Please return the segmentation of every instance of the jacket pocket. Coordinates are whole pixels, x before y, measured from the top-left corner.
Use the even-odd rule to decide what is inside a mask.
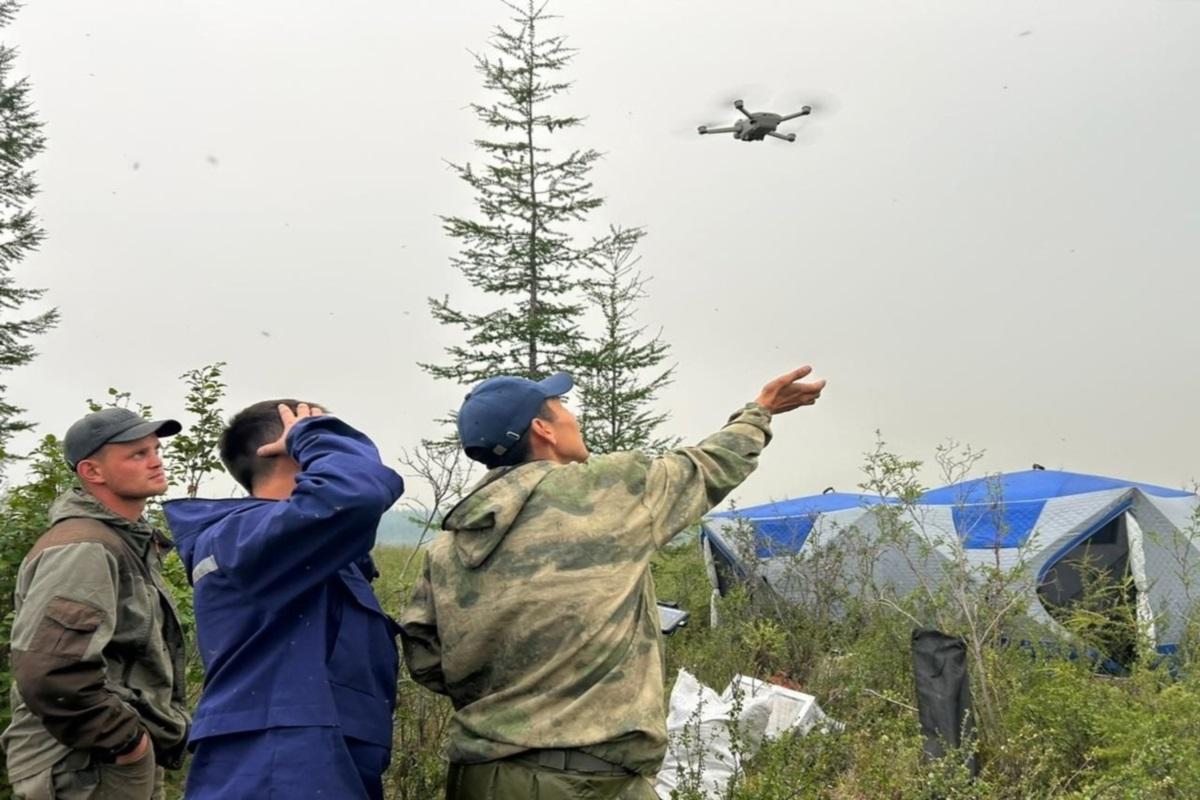
[[[56,655],[71,660],[79,660],[84,656],[96,631],[105,618],[105,612],[99,608],[83,602],[55,596],[47,605],[29,648],[31,652]]]

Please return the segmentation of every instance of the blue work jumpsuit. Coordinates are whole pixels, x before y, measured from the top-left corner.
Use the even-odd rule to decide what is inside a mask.
[[[164,509],[193,588],[198,647],[207,674],[188,743],[194,753],[185,794],[189,798],[382,798],[382,774],[389,762],[398,670],[397,626],[382,610],[368,581],[376,576],[370,555],[380,517],[403,493],[403,479],[382,463],[374,445],[364,435],[332,416],[301,419],[289,433],[286,447],[301,467],[292,496],[285,500],[242,499],[170,501]]]

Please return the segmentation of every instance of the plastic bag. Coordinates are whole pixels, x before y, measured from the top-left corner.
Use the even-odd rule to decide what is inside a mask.
[[[813,696],[741,675],[736,676],[720,696],[681,668],[671,694],[667,722],[668,750],[654,787],[661,799],[669,800],[672,790],[686,787],[698,789],[707,800],[721,799],[733,775],[743,770],[743,763],[757,752],[763,740],[794,730],[803,735],[817,727],[824,729],[841,726],[825,717]]]

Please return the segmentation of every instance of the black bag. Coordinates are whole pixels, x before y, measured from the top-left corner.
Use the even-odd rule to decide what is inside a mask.
[[[924,754],[927,761],[944,757],[948,749],[960,749],[966,756],[965,763],[972,777],[977,777],[978,769],[974,753],[975,726],[971,708],[971,696],[966,664],[966,645],[962,638],[949,636],[936,630],[914,629],[912,636],[913,667],[916,685],[920,726],[925,737]]]

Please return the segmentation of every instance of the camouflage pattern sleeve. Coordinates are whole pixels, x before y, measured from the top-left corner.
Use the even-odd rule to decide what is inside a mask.
[[[420,575],[409,602],[404,609],[400,621],[402,629],[401,639],[406,662],[414,680],[431,691],[442,694],[447,694],[442,665],[442,647],[438,633],[433,587],[430,578],[430,559],[427,551]]]
[[[649,465],[642,501],[652,520],[652,536],[657,547],[661,547],[683,530],[695,523],[748,477],[756,467],[759,455],[771,439],[770,412],[755,403],[750,403],[733,415],[724,427],[695,446],[677,449],[655,459]]]

